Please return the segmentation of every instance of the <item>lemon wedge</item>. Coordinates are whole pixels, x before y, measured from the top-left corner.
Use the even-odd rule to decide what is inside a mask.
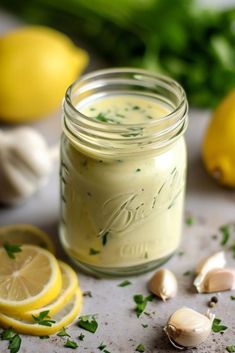
[[[20,333],[32,335],[37,335],[41,336],[44,335],[50,335],[60,331],[63,327],[67,326],[73,322],[79,315],[82,303],[82,291],[78,288],[75,293],[72,299],[56,314],[49,318],[56,322],[51,324],[51,326],[44,326],[43,324],[35,323],[30,322],[16,318],[0,313],[0,322],[1,326],[6,327],[4,328],[10,327]]]
[[[63,306],[69,302],[73,296],[75,292],[78,287],[78,281],[77,276],[75,272],[70,266],[65,263],[61,261],[59,261],[59,263],[62,275],[62,289],[60,293],[56,299],[52,302],[45,306],[39,309],[34,310],[25,312],[23,312],[19,315],[16,316],[19,316],[21,320],[22,319],[26,320],[33,321],[33,315],[37,316],[43,311],[49,311],[51,316],[55,315],[57,312],[61,310]]]
[[[49,251],[33,245],[23,245],[20,252],[16,253],[15,258],[10,258],[6,250],[2,247],[0,247],[0,256],[1,260],[0,273],[0,310],[9,314],[18,313],[35,309],[45,306],[59,295],[62,285],[62,275],[57,260]]]
[[[0,246],[4,246],[3,245],[6,241],[10,244],[16,244],[20,245],[27,244],[37,245],[48,250],[54,254],[55,252],[54,246],[51,240],[47,234],[38,228],[32,225],[26,224],[15,224],[13,225],[9,225],[0,227]]]

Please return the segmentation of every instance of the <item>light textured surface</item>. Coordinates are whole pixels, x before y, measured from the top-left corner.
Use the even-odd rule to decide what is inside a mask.
[[[207,112],[192,110],[190,114],[190,122],[187,134],[187,141],[189,158],[188,177],[186,199],[186,213],[192,214],[196,224],[184,228],[182,244],[179,250],[184,252],[183,256],[176,255],[167,263],[166,267],[173,270],[178,280],[179,286],[179,292],[176,298],[164,303],[159,300],[155,300],[147,306],[146,310],[150,315],[143,314],[138,320],[134,311],[135,305],[133,299],[133,294],[142,294],[147,295],[146,283],[152,273],[130,278],[132,285],[122,288],[116,286],[123,279],[95,279],[79,273],[79,279],[83,291],[92,291],[92,298],[85,297],[82,314],[96,314],[100,326],[95,334],[84,331],[85,337],[83,343],[76,339],[82,330],[74,325],[68,329],[73,339],[78,341],[79,348],[74,351],[91,353],[100,352],[97,348],[102,341],[107,345],[107,350],[112,353],[121,352],[125,353],[134,352],[137,345],[142,342],[146,348],[146,352],[157,353],[175,352],[161,331],[171,313],[181,306],[189,306],[203,313],[207,311],[207,303],[211,295],[198,295],[192,287],[192,276],[183,276],[184,271],[193,271],[198,260],[203,257],[221,248],[220,242],[221,238],[218,229],[220,225],[235,221],[235,192],[222,189],[214,183],[204,171],[200,157],[200,147],[202,138],[209,116]],[[48,185],[24,205],[16,208],[0,208],[0,225],[15,223],[32,223],[49,232],[58,247],[58,253],[60,257],[64,257],[63,253],[59,247],[57,235],[59,190],[58,175],[58,167],[56,164],[53,174]],[[213,335],[202,345],[197,349],[197,353],[223,353],[227,345],[235,344],[235,301],[230,300],[230,291],[218,295],[219,301],[214,311],[229,329],[222,335],[218,333]],[[22,344],[21,353],[62,353],[70,351],[63,347],[64,339],[54,336],[47,340],[41,340],[37,337],[22,336]],[[43,133],[51,145],[57,143],[60,133],[60,113],[48,119],[35,124],[34,126]],[[0,16],[1,29],[12,27],[18,23],[10,17],[6,20],[6,16],[2,16],[5,20],[1,21]],[[226,247],[227,255],[230,265],[234,267],[235,263],[228,245]],[[0,341],[0,353],[8,353],[6,341]],[[141,324],[148,324],[148,328],[143,328]],[[218,234],[217,240],[211,236]],[[235,241],[235,234],[232,235],[233,241]],[[196,351],[189,349],[189,353]]]

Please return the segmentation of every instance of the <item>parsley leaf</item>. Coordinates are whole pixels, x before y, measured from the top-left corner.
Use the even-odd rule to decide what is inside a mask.
[[[92,332],[90,333],[95,333],[98,327],[98,322],[96,320],[95,315],[86,315],[79,317],[79,320],[77,324],[79,327],[85,329],[87,331]]]
[[[133,284],[128,280],[124,280],[124,281],[118,284],[118,287],[123,287]]]
[[[87,291],[83,292],[83,294],[84,297],[88,297],[92,298],[92,294],[91,291]]]
[[[142,169],[138,168],[137,167],[136,172],[140,172],[141,170]]]
[[[15,255],[13,254],[18,253],[22,251],[21,246],[22,245],[10,244],[7,242],[6,241],[3,245],[4,249],[6,250],[7,254],[11,259],[15,259]]]
[[[107,238],[109,234],[108,230],[107,232],[105,232],[102,236],[102,244],[104,247],[107,243]]]
[[[46,310],[46,311],[41,312],[38,316],[32,315],[32,317],[36,323],[40,325],[45,326],[51,327],[56,321],[55,320],[51,320],[49,316],[48,317],[49,311],[50,310]]]
[[[231,295],[230,298],[231,300],[235,300],[235,296]]]
[[[136,348],[135,350],[138,352],[145,352],[145,348],[143,344],[139,344]]]
[[[15,334],[15,332],[10,328],[8,329],[7,329],[2,332],[1,333],[1,340],[10,340]]]
[[[145,296],[137,294],[139,295],[135,295],[133,298],[136,304],[137,304],[135,310],[137,317],[139,318],[140,316],[144,311],[146,307],[148,301],[152,301],[154,297],[154,295],[150,295],[144,298],[144,297]]]
[[[96,119],[102,122],[108,122],[108,120],[106,116],[102,113],[99,113],[96,117]]]
[[[49,339],[49,336],[47,335],[43,335],[45,336],[39,336],[40,339]]]
[[[231,353],[235,352],[235,345],[230,345],[232,346],[227,346],[226,348],[227,352]]]
[[[189,226],[194,224],[194,220],[192,216],[190,216],[186,218],[185,223]]]
[[[185,271],[183,274],[183,276],[188,276],[192,274],[192,271]]]
[[[62,337],[66,337],[64,336],[71,337],[68,333],[67,333],[65,328],[64,328],[59,332],[58,331],[57,336]]]
[[[220,229],[219,229],[222,234],[222,239],[220,244],[223,246],[226,245],[230,237],[230,229],[229,225],[223,225],[225,226],[221,226]]]
[[[100,253],[100,251],[93,248],[90,248],[89,255],[96,255]]]
[[[8,348],[10,351],[10,353],[17,353],[20,349],[21,343],[21,339],[19,335],[17,333],[15,336],[10,339],[10,342]]]
[[[79,340],[82,341],[84,340],[85,335],[81,333],[78,337]]]
[[[97,348],[101,351],[102,351],[108,346],[106,345],[102,342]]]
[[[141,324],[143,328],[147,328],[148,326],[148,324]]]
[[[65,342],[64,347],[68,348],[75,349],[78,347],[77,343],[74,341],[70,341],[72,340],[67,339],[66,344]]]
[[[215,318],[213,321],[212,327],[212,331],[216,333],[221,332],[225,332],[223,331],[227,330],[228,327],[220,324],[221,323],[221,319]]]

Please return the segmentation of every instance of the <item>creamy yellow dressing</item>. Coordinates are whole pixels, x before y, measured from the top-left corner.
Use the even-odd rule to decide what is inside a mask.
[[[120,158],[115,156],[102,160],[97,153],[97,159],[88,155],[77,145],[72,143],[64,136],[62,140],[62,207],[61,238],[64,246],[68,253],[81,263],[103,268],[118,268],[135,266],[159,260],[172,254],[178,246],[180,241],[184,194],[186,155],[184,139],[181,137],[167,149],[161,151],[155,156],[141,156],[137,158]],[[109,124],[132,124],[131,133],[136,134],[135,125],[161,118],[169,113],[166,107],[151,99],[134,95],[116,95],[103,97],[84,106],[79,108],[83,114],[96,120]]]

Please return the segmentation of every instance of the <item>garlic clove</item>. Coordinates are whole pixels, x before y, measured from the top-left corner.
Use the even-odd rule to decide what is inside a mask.
[[[221,268],[223,269],[214,269],[210,271],[203,277],[201,282],[197,283],[196,284],[197,291],[200,293],[206,293],[217,292],[235,289],[235,270],[226,268]]]
[[[223,251],[219,251],[221,252],[217,252],[201,260],[197,266],[195,271],[197,276],[199,274],[200,274],[204,275],[211,270],[217,268],[221,268],[225,267],[226,263],[225,255]]]
[[[172,272],[167,269],[162,269],[158,271],[157,271],[150,280],[148,286],[149,290],[154,294],[159,297],[164,301],[165,301],[170,298],[173,298],[177,293],[177,281],[175,276]]]
[[[164,330],[168,337],[170,341],[175,347],[180,349],[196,347],[202,343],[207,339],[211,332],[212,324],[215,315],[210,314],[204,315],[190,308],[184,307],[179,309],[174,313],[170,317]]]

